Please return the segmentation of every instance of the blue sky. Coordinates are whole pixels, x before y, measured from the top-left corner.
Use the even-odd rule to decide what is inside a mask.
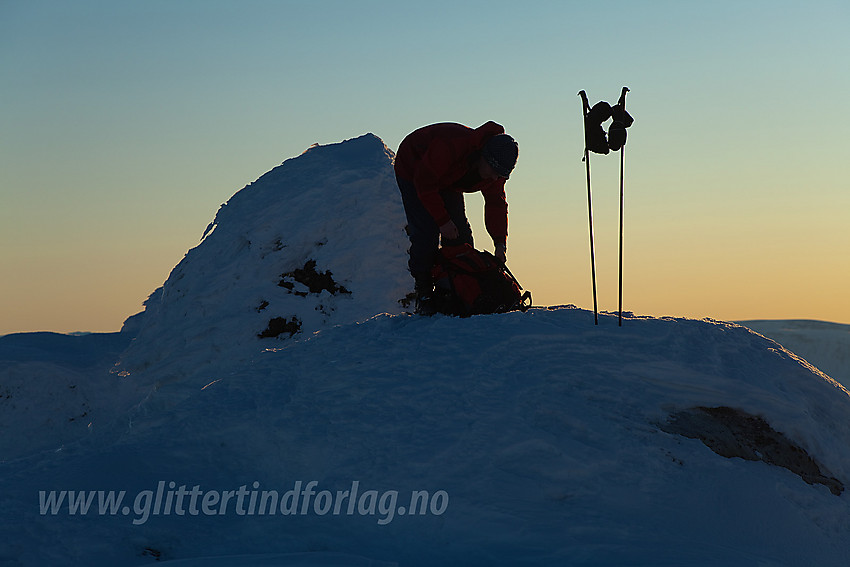
[[[850,87],[850,48],[844,38],[850,10],[847,2],[457,2],[233,1],[0,1],[0,188],[4,204],[0,213],[0,331],[116,331],[198,239],[220,204],[240,188],[313,143],[332,143],[372,131],[394,150],[407,132],[431,122],[455,121],[475,126],[492,119],[504,125],[520,144],[520,161],[508,187],[511,219],[509,265],[540,304],[592,306],[579,89],[613,102],[624,85],[631,89],[627,104],[635,118],[626,151],[626,225],[625,308],[640,314],[719,318],[811,318],[850,323],[850,302],[847,298],[850,193],[846,176],[850,119],[841,109]],[[601,309],[616,309],[617,157],[592,157]],[[468,205],[480,247],[489,247],[474,196]]]

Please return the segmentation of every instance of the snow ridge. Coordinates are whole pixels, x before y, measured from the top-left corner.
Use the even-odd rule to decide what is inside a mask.
[[[834,379],[845,385],[850,385],[850,325],[822,321],[804,320],[753,320],[739,322],[744,326],[773,339],[798,355],[804,358]]]

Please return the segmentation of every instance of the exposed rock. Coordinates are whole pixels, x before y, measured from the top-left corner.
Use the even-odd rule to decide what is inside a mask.
[[[297,333],[301,330],[302,323],[297,317],[293,316],[289,321],[282,317],[275,317],[270,320],[268,326],[265,330],[258,334],[258,337],[263,338],[274,338],[284,333],[289,333],[290,337]]]
[[[305,263],[304,268],[299,268],[281,275],[281,279],[278,285],[287,289],[297,295],[306,296],[307,292],[295,290],[295,284],[299,283],[305,286],[313,294],[319,294],[323,291],[328,291],[331,295],[344,294],[352,294],[349,290],[335,282],[330,271],[318,272],[316,269],[316,260],[310,260]]]
[[[775,430],[762,418],[731,407],[695,407],[671,414],[667,422],[659,426],[666,432],[700,440],[714,452],[728,458],[739,457],[746,460],[763,462],[788,469],[810,484],[824,484],[834,495],[840,495],[844,488],[843,483],[832,476],[802,448],[789,439],[782,433]]]

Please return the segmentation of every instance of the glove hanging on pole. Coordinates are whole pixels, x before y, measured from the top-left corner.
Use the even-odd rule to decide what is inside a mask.
[[[609,146],[602,123],[611,118],[611,107],[606,101],[600,101],[587,111],[584,118],[585,130],[585,138],[586,148],[594,153],[605,154],[609,154]],[[587,106],[586,100],[583,105]]]
[[[613,121],[608,130],[608,145],[611,151],[618,151],[625,145],[627,136],[626,129],[631,126],[634,120],[625,109],[625,99],[626,93],[630,91],[627,87],[623,87],[620,98],[617,104],[611,107],[611,117]]]

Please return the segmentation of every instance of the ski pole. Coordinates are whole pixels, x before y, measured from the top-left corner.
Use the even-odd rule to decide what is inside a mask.
[[[624,144],[620,149],[620,215],[619,238],[619,326],[622,326],[623,306],[623,236],[624,214]],[[625,113],[625,103],[626,93],[630,91],[625,85],[622,89],[618,103]]]
[[[585,161],[586,167],[586,178],[587,184],[588,206],[590,247],[591,266],[592,276],[592,284],[594,311],[594,322],[598,326],[598,309],[594,243],[591,183],[591,178],[589,156],[589,152],[587,142],[587,124],[586,120],[588,112],[590,108],[587,97],[586,92],[582,89],[578,94],[582,100],[584,130],[585,134],[585,145],[583,161]]]

